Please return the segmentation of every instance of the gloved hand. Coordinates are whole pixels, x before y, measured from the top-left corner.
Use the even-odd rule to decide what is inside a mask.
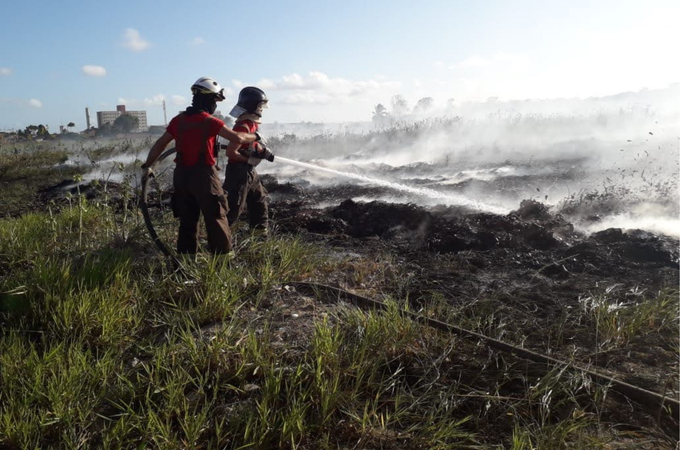
[[[261,145],[256,146],[259,148],[253,148],[249,150],[242,150],[238,151],[243,155],[248,157],[248,164],[255,166],[259,164],[263,158],[273,163],[274,159],[274,154],[268,149],[260,144]]]
[[[267,146],[266,139],[261,135],[259,131],[257,131],[254,133],[256,136],[256,142],[265,147]]]
[[[262,160],[262,159],[255,156],[250,156],[248,159],[247,163],[252,166],[257,166]]]
[[[146,165],[147,164],[142,164],[141,168],[142,170],[142,179],[145,179],[150,177],[154,177],[154,173],[151,167]]]
[[[253,156],[258,158],[265,159],[270,162],[274,162],[274,154],[267,148],[263,146],[262,146],[260,151],[255,151],[253,155]]]
[[[252,166],[256,166],[263,160],[259,157],[255,155],[257,155],[257,151],[253,148],[242,148],[238,150],[238,153],[247,158],[248,158],[247,163]]]

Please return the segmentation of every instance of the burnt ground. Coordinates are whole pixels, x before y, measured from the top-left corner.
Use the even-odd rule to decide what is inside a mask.
[[[439,206],[427,209],[413,204],[398,204],[375,201],[364,203],[350,200],[358,196],[376,197],[391,193],[388,188],[345,185],[324,188],[288,183],[280,184],[271,175],[263,175],[263,181],[271,196],[270,215],[277,232],[301,234],[307,239],[327,245],[338,255],[360,255],[390,260],[399,282],[377,286],[381,294],[408,299],[416,309],[430,303],[433,298],[442,298],[453,311],[465,315],[467,309],[485,303],[489,310],[506,321],[500,337],[538,351],[597,366],[634,384],[661,392],[669,379],[673,379],[673,389],[678,392],[678,362],[676,336],[669,336],[662,343],[643,336],[618,349],[612,342],[599,342],[588,324],[581,319],[594,298],[612,305],[630,305],[670,289],[677,298],[679,240],[638,230],[607,229],[587,236],[577,231],[563,216],[552,214],[546,206],[534,200],[522,201],[518,209],[505,216],[477,212],[461,207]],[[90,183],[77,187],[69,180],[40,191],[40,199],[45,203],[68,205],[65,196],[81,194],[91,201],[102,197],[102,186]],[[135,201],[117,183],[109,183],[106,195],[113,204]],[[557,336],[545,335],[555,324],[562,324],[566,334]],[[368,288],[369,283],[354,283],[338,279],[339,283],[354,289]],[[319,209],[318,204],[335,205]]]
[[[582,318],[594,298],[611,307],[630,305],[670,290],[677,299],[678,275],[678,240],[640,230],[607,229],[585,237],[560,215],[552,214],[546,206],[534,200],[524,200],[516,211],[501,216],[442,206],[428,209],[411,204],[393,204],[377,201],[361,203],[346,199],[359,196],[376,196],[386,193],[383,188],[366,188],[348,185],[319,189],[279,183],[272,177],[265,176],[264,181],[273,199],[270,214],[279,231],[305,234],[340,250],[363,254],[388,254],[408,280],[391,286],[381,286],[382,293],[407,298],[416,308],[441,297],[458,313],[465,315],[466,309],[484,306],[505,324],[502,331],[494,330],[492,325],[485,331],[500,333],[501,338],[540,352],[590,365],[633,384],[662,393],[669,379],[677,398],[678,376],[677,335],[662,338],[645,335],[632,338],[624,347],[613,342],[604,342],[595,335],[592,324]],[[320,203],[332,203],[336,198],[337,204],[323,209],[314,206]]]
[[[527,200],[506,216],[475,212],[464,208],[439,206],[427,209],[413,204],[395,204],[376,201],[364,203],[350,200],[354,197],[376,197],[390,193],[386,188],[345,185],[324,188],[289,183],[279,184],[274,177],[262,176],[271,197],[270,214],[276,232],[296,234],[327,247],[329,255],[360,259],[376,266],[382,277],[365,280],[353,265],[325,281],[346,289],[378,299],[390,298],[407,299],[412,310],[427,312],[498,339],[597,370],[643,388],[678,398],[678,335],[664,335],[655,331],[662,325],[650,318],[635,335],[606,339],[598,332],[593,311],[594,305],[606,308],[628,307],[664,294],[678,302],[678,239],[637,230],[609,229],[587,236],[575,230],[572,224],[537,201]],[[317,305],[310,298],[284,285],[259,307],[251,319],[254,326],[268,322],[280,342],[303,347],[315,320],[332,313],[333,307]],[[643,418],[622,399],[611,407],[611,421],[654,427],[654,417]],[[457,358],[472,373],[489,365],[489,354],[473,343],[461,345],[468,353]],[[41,194],[46,201],[61,197],[56,190],[48,189]],[[96,188],[80,187],[87,197],[97,197]]]

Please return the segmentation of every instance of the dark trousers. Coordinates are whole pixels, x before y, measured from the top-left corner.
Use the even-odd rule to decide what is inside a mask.
[[[229,225],[233,225],[247,206],[248,212],[248,218],[251,229],[261,228],[265,230],[268,226],[268,205],[267,192],[262,184],[259,176],[252,166],[246,163],[230,163],[226,165],[225,176],[224,189],[227,193],[229,210],[227,216]]]
[[[227,219],[228,206],[225,193],[222,188],[218,174],[214,166],[207,166],[200,163],[191,167],[177,166],[174,172],[173,180],[174,184],[173,205],[174,214],[180,221],[177,244],[177,252],[182,253],[188,253],[192,254],[198,252],[198,226],[200,214],[203,214],[206,229],[209,250],[213,253],[218,254],[229,253],[232,249],[232,238]]]

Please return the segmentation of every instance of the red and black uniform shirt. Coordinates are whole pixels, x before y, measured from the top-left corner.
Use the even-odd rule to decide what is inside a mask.
[[[193,115],[187,115],[183,113],[173,118],[169,124],[166,130],[175,140],[179,155],[176,159],[177,164],[184,166],[193,166],[197,164],[199,158],[199,154],[204,153],[204,163],[210,167],[216,164],[215,156],[213,150],[216,136],[224,125],[223,121],[214,117],[206,112],[201,112]]]
[[[258,130],[259,124],[251,120],[240,120],[236,122],[233,128],[233,131],[238,132],[249,133],[253,134]],[[247,150],[251,148],[256,143],[248,143],[242,145],[238,150]],[[227,163],[237,163],[233,159],[229,159]]]

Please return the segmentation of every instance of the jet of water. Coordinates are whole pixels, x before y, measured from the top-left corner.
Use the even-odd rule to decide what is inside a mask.
[[[279,156],[276,156],[275,161],[313,170],[321,171],[389,188],[425,197],[444,200],[446,204],[453,205],[459,205],[468,207],[482,211],[502,215],[507,214],[509,210],[503,207],[472,200],[461,195],[443,193],[429,188],[415,188],[402,184],[373,178],[358,174],[340,171],[294,160]]]

